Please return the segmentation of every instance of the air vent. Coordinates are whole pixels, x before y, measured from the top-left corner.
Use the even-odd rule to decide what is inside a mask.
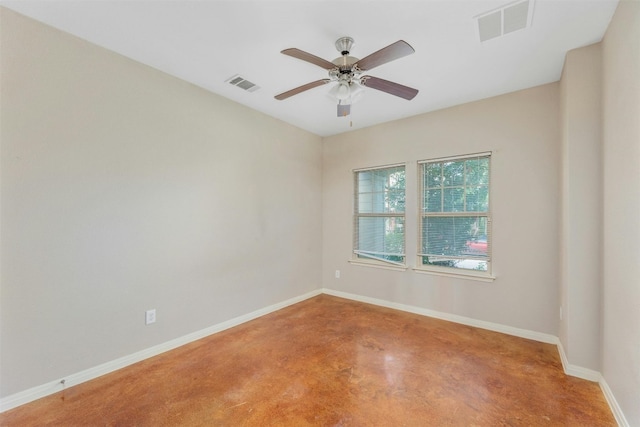
[[[232,85],[236,86],[244,90],[249,92],[253,92],[259,89],[260,87],[241,76],[237,74],[224,81]]]
[[[512,32],[523,29],[531,25],[534,0],[525,0],[507,4],[498,9],[494,9],[477,16],[479,35],[481,42],[505,35]]]

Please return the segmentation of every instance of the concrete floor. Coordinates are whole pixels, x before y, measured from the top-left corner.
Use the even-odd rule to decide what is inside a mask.
[[[64,391],[0,414],[0,426],[177,426],[474,426],[616,426],[615,421],[598,384],[564,375],[556,346],[325,295],[324,294]]]

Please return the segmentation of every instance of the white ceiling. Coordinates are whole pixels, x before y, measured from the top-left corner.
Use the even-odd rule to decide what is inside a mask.
[[[617,0],[537,0],[534,5],[531,27],[480,43],[475,16],[514,2],[510,0],[319,1],[308,0],[286,1],[215,1],[211,0],[189,1],[116,0],[108,1],[23,1],[0,1],[4,6],[228,98],[321,136],[326,136],[535,86],[559,80],[566,51],[601,41],[617,5]],[[421,93],[409,101],[369,88],[347,118],[336,118],[336,105],[327,94],[331,85],[322,86],[282,101],[275,100],[274,95],[312,81],[328,77],[325,69],[279,53],[286,48],[295,47],[330,61],[339,56],[333,44],[342,35],[356,39],[350,55],[361,58],[401,39],[411,44],[417,53],[377,67],[368,74],[418,89]],[[224,82],[237,73],[260,86],[260,90],[250,93]]]

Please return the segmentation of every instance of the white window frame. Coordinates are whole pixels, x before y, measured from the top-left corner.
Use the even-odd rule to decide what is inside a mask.
[[[471,154],[418,161],[418,197],[417,250],[414,271],[421,273],[449,276],[485,281],[492,281],[496,278],[492,274],[492,243],[491,188],[492,160],[492,152],[484,152]],[[426,164],[441,163],[457,160],[467,160],[484,157],[489,158],[489,181],[488,185],[489,199],[489,205],[486,212],[467,211],[459,212],[427,212],[424,206],[424,187]],[[423,221],[424,217],[485,217],[487,222],[487,257],[477,257],[486,263],[487,267],[486,271],[452,267],[423,264],[423,257],[429,255],[422,253],[423,243]],[[460,259],[475,259],[472,255],[468,255]],[[445,258],[457,258],[454,256],[448,256]]]
[[[400,163],[388,165],[357,169],[353,169],[353,223],[352,258],[348,261],[352,264],[369,267],[374,267],[386,269],[403,271],[407,269],[406,242],[407,237],[406,228],[406,163]],[[364,213],[359,212],[359,182],[358,178],[360,173],[365,172],[387,169],[399,168],[400,167],[404,168],[405,176],[405,207],[403,212],[386,212]],[[398,254],[384,253],[380,252],[364,251],[359,250],[359,219],[364,217],[385,218],[402,218],[403,228],[403,254]],[[398,255],[403,257],[403,262],[399,262],[382,258],[384,255]]]

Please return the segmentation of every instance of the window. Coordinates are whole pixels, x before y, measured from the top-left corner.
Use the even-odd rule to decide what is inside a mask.
[[[354,259],[392,266],[404,266],[405,262],[405,165],[395,165],[381,168],[354,171],[354,178],[355,182],[354,189]]]
[[[421,170],[419,242],[417,268],[443,272],[450,272],[466,270],[468,274],[486,275],[490,274],[491,251],[491,224],[489,198],[490,153],[420,162]]]

